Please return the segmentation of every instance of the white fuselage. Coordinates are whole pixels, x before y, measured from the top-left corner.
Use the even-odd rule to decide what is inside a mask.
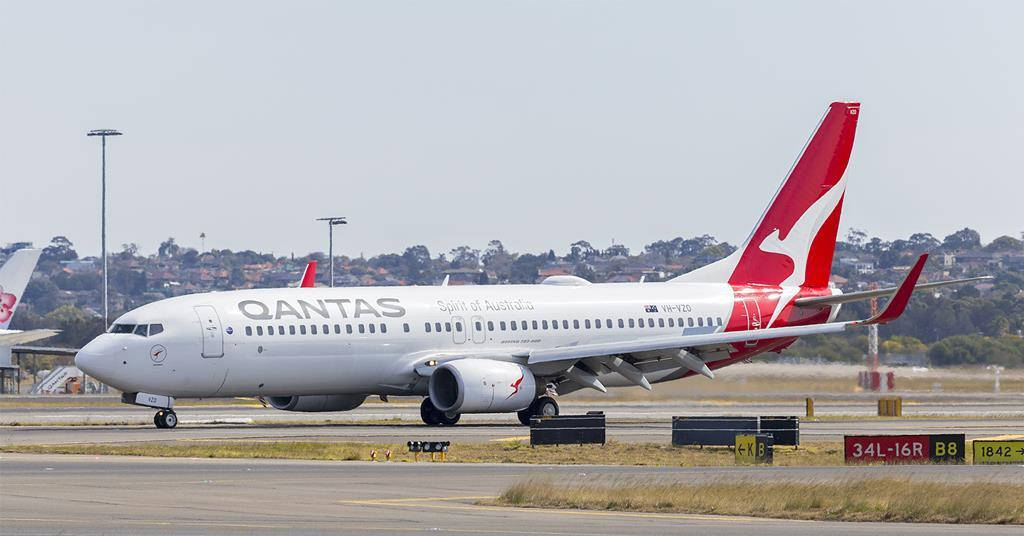
[[[131,333],[105,333],[80,350],[76,363],[86,372],[123,391],[155,393],[177,397],[278,396],[330,394],[426,394],[426,381],[415,369],[427,361],[480,357],[525,363],[525,358],[514,357],[533,349],[723,331],[728,324],[734,298],[730,285],[722,283],[614,284],[323,288],[263,289],[205,293],[162,300],[133,310],[116,320],[112,332],[125,325],[161,324],[162,332],[148,336]],[[656,383],[678,369],[678,365],[668,365],[648,377]],[[633,385],[613,374],[601,379],[609,386]]]

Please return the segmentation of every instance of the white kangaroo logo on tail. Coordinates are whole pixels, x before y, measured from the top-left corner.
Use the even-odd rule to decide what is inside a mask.
[[[812,243],[822,226],[838,205],[845,191],[845,176],[827,192],[810,206],[793,225],[785,239],[779,239],[780,231],[776,227],[758,246],[761,251],[784,255],[793,262],[793,271],[780,285],[784,288],[767,327],[771,327],[784,306],[796,295],[806,278],[807,258]]]

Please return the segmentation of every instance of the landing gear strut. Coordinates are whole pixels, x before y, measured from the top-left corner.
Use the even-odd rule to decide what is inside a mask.
[[[461,416],[457,414],[453,417],[449,417],[446,413],[441,411],[434,406],[429,397],[426,397],[421,404],[420,412],[423,422],[429,426],[453,426],[458,422]]]
[[[154,415],[154,423],[157,428],[164,429],[168,429],[175,428],[178,423],[178,420],[175,412],[170,409],[161,409]]]
[[[527,408],[518,412],[517,415],[521,423],[526,426],[529,426],[531,417],[538,416],[557,416],[559,413],[559,407],[556,401],[548,395],[539,397]]]

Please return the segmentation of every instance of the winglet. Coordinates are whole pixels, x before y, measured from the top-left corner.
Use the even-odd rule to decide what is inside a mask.
[[[913,292],[920,275],[928,258],[928,254],[922,254],[900,285],[895,293],[886,305],[885,309],[869,319],[861,323],[865,325],[872,324],[883,324],[896,319],[902,314]]]
[[[317,260],[310,260],[307,265],[303,273],[300,284],[300,288],[311,288],[315,287]]]

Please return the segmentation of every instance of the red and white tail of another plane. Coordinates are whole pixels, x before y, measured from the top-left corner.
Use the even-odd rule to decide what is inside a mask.
[[[307,265],[300,280],[299,288],[311,288],[315,287],[316,272],[317,264],[317,260],[310,260]]]
[[[10,362],[10,347],[16,344],[23,344],[55,335],[58,331],[45,329],[25,331],[8,329],[42,251],[38,249],[22,249],[13,253],[4,265],[0,269],[0,364],[6,364]]]

